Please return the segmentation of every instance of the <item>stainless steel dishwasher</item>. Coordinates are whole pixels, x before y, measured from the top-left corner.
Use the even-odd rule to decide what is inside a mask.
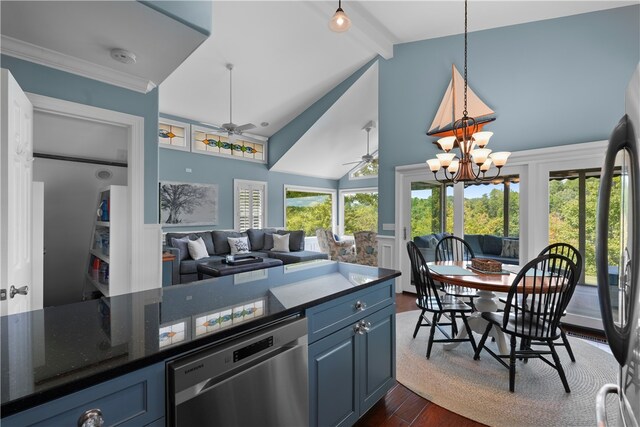
[[[167,364],[168,384],[168,425],[175,427],[214,426],[304,426],[309,424],[308,389],[308,347],[306,318],[283,321],[223,344],[213,346]]]

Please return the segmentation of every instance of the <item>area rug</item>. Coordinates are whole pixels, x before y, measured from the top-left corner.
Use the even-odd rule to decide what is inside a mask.
[[[515,393],[510,393],[508,387],[508,371],[487,353],[483,352],[480,360],[475,361],[470,343],[461,343],[456,349],[444,350],[442,343],[434,343],[430,359],[425,358],[429,327],[422,327],[414,340],[412,336],[420,311],[413,311],[397,314],[397,380],[406,387],[430,401],[460,415],[491,426],[595,426],[595,395],[603,384],[616,382],[617,364],[613,356],[578,338],[569,338],[577,361],[572,363],[563,347],[557,348],[572,393],[565,392],[557,372],[540,360],[532,359],[526,364],[518,360],[516,370]],[[609,425],[618,425],[615,396],[607,399]],[[490,345],[495,351],[495,342]]]

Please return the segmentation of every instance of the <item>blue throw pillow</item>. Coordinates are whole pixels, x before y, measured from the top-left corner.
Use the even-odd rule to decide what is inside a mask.
[[[178,248],[179,252],[179,261],[190,259],[190,255],[188,249],[188,245],[189,239],[188,235],[184,237],[179,239],[173,238],[171,240],[171,246]]]

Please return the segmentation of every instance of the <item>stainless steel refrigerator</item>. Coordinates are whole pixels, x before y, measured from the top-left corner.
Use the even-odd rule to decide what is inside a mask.
[[[640,150],[640,63],[635,71],[627,89],[625,99],[625,116],[621,119],[611,135],[602,172],[598,203],[596,260],[600,306],[604,328],[612,352],[619,364],[618,383],[603,386],[596,399],[596,414],[598,426],[607,426],[605,403],[606,394],[617,393],[620,425],[638,427],[640,420]],[[609,215],[614,171],[620,168],[620,247],[619,278],[617,286],[609,284],[608,267],[611,259],[608,244],[610,229]]]

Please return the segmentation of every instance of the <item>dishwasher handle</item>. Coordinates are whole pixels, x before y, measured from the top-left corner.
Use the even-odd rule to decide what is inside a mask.
[[[228,371],[222,375],[217,377],[208,379],[189,388],[176,393],[174,398],[176,406],[205,393],[216,386],[228,380],[229,381],[238,376],[246,373],[252,369],[274,357],[294,351],[301,346],[306,346],[306,340],[295,345],[281,347],[268,354],[265,354],[259,358],[251,361],[251,363],[245,364]]]

